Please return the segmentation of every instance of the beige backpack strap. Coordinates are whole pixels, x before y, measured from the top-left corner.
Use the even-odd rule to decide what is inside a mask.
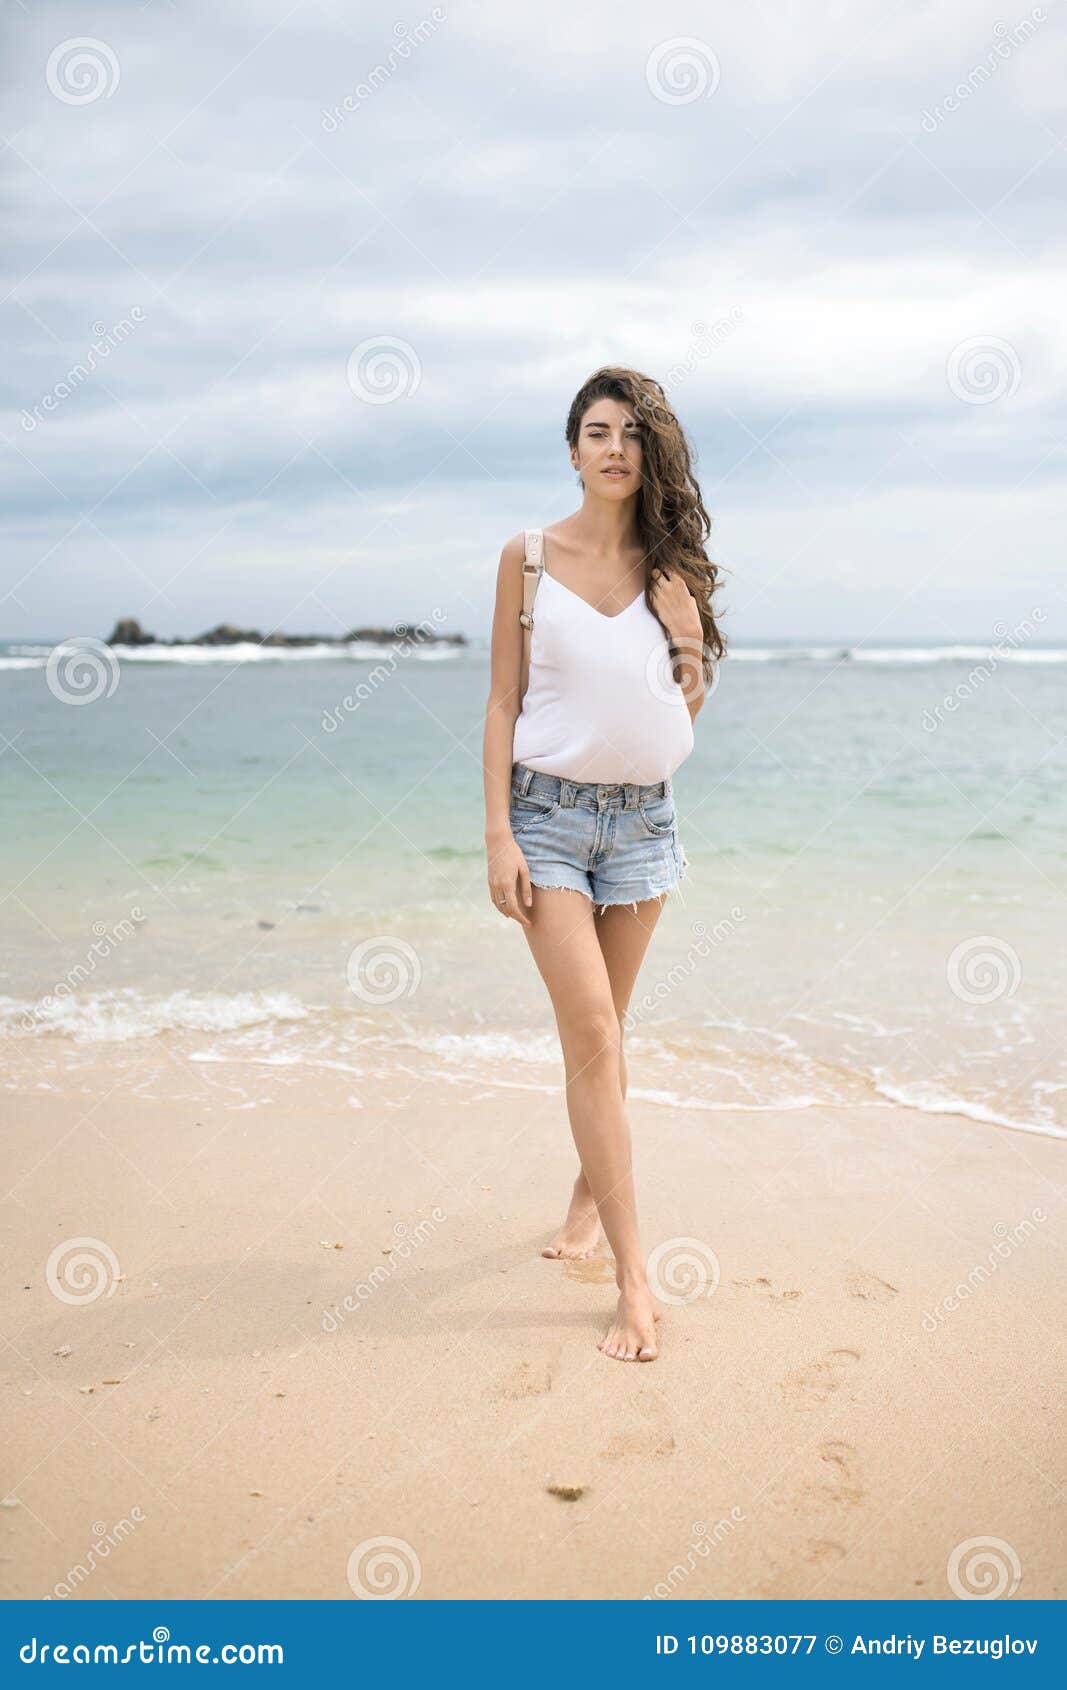
[[[544,567],[543,529],[524,529],[525,544],[523,570],[523,609],[519,618],[523,631],[520,689],[520,702],[524,698],[528,683],[532,637],[534,600]]]

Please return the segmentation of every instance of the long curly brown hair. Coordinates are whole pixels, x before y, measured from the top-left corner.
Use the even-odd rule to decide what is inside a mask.
[[[592,373],[577,393],[568,412],[565,435],[572,450],[578,446],[582,418],[597,400],[608,397],[630,406],[643,427],[643,483],[638,497],[637,522],[646,561],[646,597],[648,592],[648,573],[655,564],[681,574],[697,603],[702,624],[703,669],[709,680],[714,664],[725,655],[726,641],[715,617],[712,600],[721,582],[722,569],[709,559],[705,548],[712,527],[692,465],[692,454],[685,432],[669,405],[661,385],[643,373],[623,366],[605,366]]]

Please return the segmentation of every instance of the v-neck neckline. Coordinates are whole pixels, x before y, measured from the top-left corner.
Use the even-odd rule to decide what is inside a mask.
[[[645,598],[644,587],[635,598],[620,611],[613,613],[605,613],[568,587],[561,581],[544,568],[543,572],[544,576],[558,586],[594,614],[603,620],[614,621],[626,615],[634,606]]]

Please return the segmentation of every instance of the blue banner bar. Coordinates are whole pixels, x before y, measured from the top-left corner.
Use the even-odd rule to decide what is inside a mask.
[[[430,1684],[442,1677],[548,1690],[566,1686],[693,1683],[833,1685],[896,1677],[909,1684],[961,1679],[961,1675],[994,1673],[997,1685],[1039,1685],[1052,1676],[1063,1682],[1065,1628],[1063,1603],[1036,1601],[611,1602],[249,1601],[13,1601],[0,1605],[3,1681],[28,1683],[60,1673],[76,1683],[81,1671],[96,1675],[151,1670],[161,1683],[172,1668],[187,1678],[202,1669],[224,1684],[227,1666],[244,1678],[252,1670],[286,1681],[384,1685],[422,1671]]]

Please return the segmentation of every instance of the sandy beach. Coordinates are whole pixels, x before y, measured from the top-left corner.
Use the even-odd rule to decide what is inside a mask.
[[[735,1660],[693,1643],[690,1670],[813,1675],[847,1629],[826,1601],[875,1599],[882,1636],[995,1629],[1007,1678],[1065,1651],[1025,1600],[1067,1597],[1067,943],[1067,600],[1063,594],[1064,124],[1062,7],[852,6],[381,9],[253,0],[217,7],[17,4],[8,57],[3,559],[0,563],[0,1600],[47,1672],[65,1629],[118,1654],[125,1598],[146,1603],[128,1658],[146,1665],[166,1600],[208,1600],[220,1643],[267,1643],[231,1603],[254,1599],[293,1670],[322,1682],[385,1670],[495,1664],[514,1690],[547,1661],[617,1675],[599,1613],[559,1608],[584,1657],[532,1605],[495,1656],[467,1600],[736,1601],[759,1634],[810,1634],[810,1657]],[[657,1358],[627,1365],[598,1351],[617,1311],[614,1259],[548,1260],[577,1176],[561,1060],[615,1013],[623,1027],[641,1238],[611,1224],[630,1300],[619,1341],[648,1342],[641,1256],[661,1313]],[[536,884],[533,942],[500,899],[520,871],[503,824],[508,764],[561,777],[540,814],[506,806]],[[651,902],[681,870],[649,933],[536,929],[547,900]],[[719,1605],[629,1626],[625,1675],[685,1670],[656,1633],[736,1635]],[[612,1086],[590,1085],[578,1136],[605,1214],[623,1168]],[[400,1616],[306,1607],[311,1600],[464,1602]],[[570,784],[599,788],[598,821],[570,804]],[[57,1619],[37,1600],[102,1602]]]
[[[608,1362],[594,1344],[614,1304],[611,1261],[564,1265],[538,1257],[565,1194],[573,1163],[561,1098],[493,1084],[463,1097],[431,1083],[360,1085],[358,1106],[326,1107],[305,1084],[298,1106],[255,1110],[138,1101],[7,1094],[2,1105],[11,1172],[5,1217],[3,1589],[8,1596],[339,1598],[397,1587],[413,1597],[945,1597],[951,1580],[1001,1579],[1027,1597],[1062,1596],[1063,1481],[1062,1148],[1053,1140],[891,1107],[703,1115],[632,1101],[647,1248],[667,1246],[661,1357],[644,1366]]]

